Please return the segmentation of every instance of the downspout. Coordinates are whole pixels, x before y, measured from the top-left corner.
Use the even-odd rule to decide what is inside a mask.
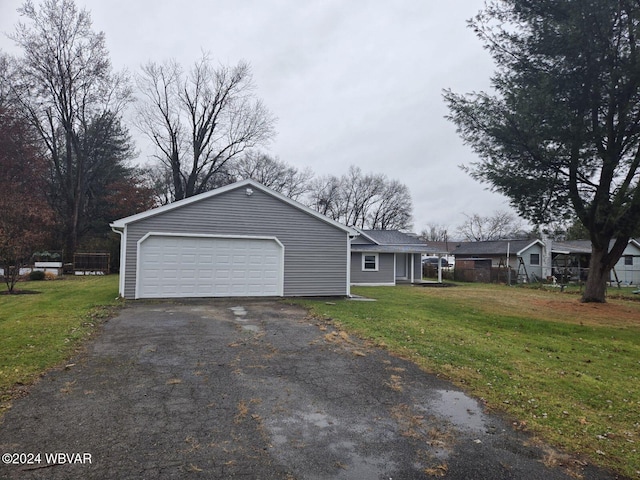
[[[347,234],[347,268],[346,277],[347,275],[346,281],[347,285],[346,286],[346,295],[349,299],[351,296],[350,288],[351,284],[351,242],[357,235],[353,235]]]
[[[119,296],[124,299],[124,284],[126,265],[126,254],[125,256],[126,250],[124,242],[124,231],[119,230],[114,227],[110,227],[112,231],[120,235],[120,260],[119,283]]]

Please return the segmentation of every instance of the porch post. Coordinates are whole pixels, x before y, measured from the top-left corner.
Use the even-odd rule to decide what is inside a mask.
[[[414,276],[415,258],[414,259],[415,254],[413,253],[411,253],[410,258],[411,265],[410,269],[411,273],[411,284],[415,283],[414,282]]]

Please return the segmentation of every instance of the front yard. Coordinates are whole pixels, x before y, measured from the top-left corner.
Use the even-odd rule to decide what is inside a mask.
[[[429,371],[449,379],[485,402],[488,409],[508,413],[516,427],[530,431],[543,440],[596,464],[610,468],[632,478],[640,477],[640,302],[612,299],[606,304],[581,304],[577,295],[523,288],[476,284],[469,284],[450,288],[392,287],[370,287],[354,288],[353,293],[377,299],[373,302],[343,300],[332,302],[304,301],[315,314],[332,319],[344,329],[409,358]],[[550,454],[549,462],[572,462]]]
[[[39,292],[34,294],[12,295],[0,295],[0,414],[6,408],[11,397],[19,394],[20,386],[31,383],[37,379],[42,372],[70,358],[81,343],[95,328],[100,319],[109,314],[109,310],[118,304],[118,275],[110,275],[103,277],[67,277],[62,280],[18,283],[15,289]]]
[[[317,315],[331,319],[341,327],[416,362],[428,371],[451,380],[484,402],[488,409],[509,414],[516,428],[528,430],[541,439],[594,464],[607,467],[632,478],[640,477],[640,302],[613,298],[607,304],[581,304],[577,295],[515,287],[469,284],[450,288],[392,287],[354,287],[353,293],[376,299],[374,303],[346,300],[299,300]],[[79,277],[56,281],[21,283],[18,288],[42,292],[34,295],[0,296],[0,413],[25,385],[33,382],[46,370],[69,360],[104,317],[121,303],[116,299],[118,276]],[[548,462],[570,464],[575,461],[550,453]]]

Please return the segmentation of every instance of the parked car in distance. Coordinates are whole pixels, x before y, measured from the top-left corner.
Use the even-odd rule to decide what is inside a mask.
[[[426,265],[432,265],[433,267],[437,267],[438,265],[438,257],[427,257],[422,259],[422,262],[423,266]],[[440,264],[442,268],[448,268],[452,266],[453,265],[449,264],[446,258],[440,258]]]

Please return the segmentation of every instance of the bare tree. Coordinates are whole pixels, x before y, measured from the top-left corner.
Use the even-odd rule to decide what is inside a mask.
[[[229,172],[232,178],[236,181],[246,179],[252,179],[292,199],[297,200],[309,191],[309,184],[313,175],[312,171],[308,168],[301,171],[285,162],[261,152],[249,152],[233,162],[229,168]]]
[[[18,61],[12,91],[40,137],[50,162],[51,183],[61,197],[58,213],[64,224],[62,235],[66,242],[67,255],[74,253],[79,237],[80,227],[85,216],[84,207],[92,178],[92,170],[98,169],[105,156],[96,157],[94,146],[87,142],[98,121],[109,133],[120,128],[120,113],[132,96],[126,74],[113,74],[103,32],[94,33],[89,12],[77,8],[73,0],[45,0],[37,10],[32,1],[27,0],[19,11],[30,23],[19,23],[11,38],[23,49],[23,56]]]
[[[412,203],[408,188],[396,180],[389,180],[386,176],[379,174],[364,174],[360,168],[351,165],[347,174],[337,177],[332,175],[319,178],[311,184],[308,204],[312,208],[333,219],[348,225],[360,228],[383,229],[407,229],[411,227],[411,217]]]
[[[175,60],[163,64],[147,63],[137,77],[137,84],[144,98],[138,105],[137,125],[148,136],[155,146],[157,157],[171,175],[173,200],[179,200],[204,192],[224,182],[216,179],[227,162],[251,148],[265,144],[274,136],[274,118],[260,100],[255,99],[253,94],[254,86],[249,64],[242,62],[233,67],[222,66],[216,67],[205,53],[186,74]]]
[[[340,215],[344,224],[361,228],[368,226],[370,213],[375,207],[375,205],[380,203],[380,198],[383,191],[386,178],[382,175],[368,174],[363,174],[362,170],[358,167],[350,166],[348,173],[341,178],[342,189]]]
[[[11,58],[6,54],[0,50],[0,108],[6,107],[9,100],[9,96],[11,92],[11,73],[15,65]]]
[[[434,223],[429,223],[426,228],[421,231],[420,236],[424,241],[439,242],[443,242],[448,240],[448,228],[447,226]]]
[[[315,179],[310,183],[307,203],[309,207],[330,218],[334,219],[338,219],[340,215],[339,211],[341,184],[340,178],[333,175],[327,175]]]
[[[411,220],[412,200],[408,188],[403,184],[396,180],[387,180],[382,178],[382,187],[378,194],[377,202],[374,203],[369,217],[370,228],[386,230],[387,229],[409,229],[411,226]]]
[[[509,238],[519,234],[521,224],[519,219],[511,213],[504,211],[496,211],[492,216],[482,216],[479,214],[465,215],[466,221],[458,227],[457,232],[461,237],[468,241],[484,241],[499,240]]]

